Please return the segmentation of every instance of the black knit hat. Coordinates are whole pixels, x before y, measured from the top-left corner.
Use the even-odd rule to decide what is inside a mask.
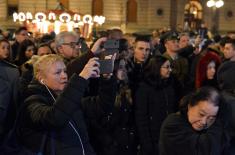
[[[217,74],[217,78],[219,85],[219,87],[223,90],[235,90],[235,62],[233,61],[229,61],[224,63],[219,67]]]

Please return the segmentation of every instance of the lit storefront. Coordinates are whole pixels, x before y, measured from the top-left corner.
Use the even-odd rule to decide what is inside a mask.
[[[92,16],[88,14],[84,15],[79,14],[71,11],[55,10],[50,10],[52,11],[44,12],[35,12],[37,13],[33,14],[30,12],[25,12],[27,13],[22,12],[16,13],[13,14],[13,20],[14,22],[18,22],[23,25],[27,27],[29,31],[33,32],[35,34],[40,34],[49,33],[53,31],[57,34],[62,31],[71,31],[75,28],[79,27],[81,31],[83,37],[88,38],[90,33],[92,32],[92,27],[95,26],[102,25],[105,21],[105,17],[103,16]]]

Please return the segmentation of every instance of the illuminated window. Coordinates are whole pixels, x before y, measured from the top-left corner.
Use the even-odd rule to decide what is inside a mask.
[[[128,0],[127,3],[127,22],[137,22],[137,2],[134,0]]]
[[[92,15],[103,15],[103,0],[93,0],[92,3]]]
[[[190,2],[185,5],[184,14],[185,19],[183,20],[188,23],[190,28],[196,29],[199,28],[202,21],[202,8],[201,4],[197,1],[188,1]]]
[[[7,13],[8,17],[12,17],[12,16],[14,12],[18,12],[18,0],[8,0],[7,3]]]

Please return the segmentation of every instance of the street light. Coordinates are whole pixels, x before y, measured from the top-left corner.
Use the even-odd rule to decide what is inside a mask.
[[[208,0],[207,3],[207,7],[212,8],[213,13],[212,14],[212,28],[211,26],[212,33],[215,33],[213,34],[217,33],[218,29],[219,21],[218,22],[219,14],[219,13],[217,9],[223,6],[224,5],[224,1],[222,0]]]
[[[219,8],[223,6],[224,5],[224,1],[222,0],[208,0],[207,2],[207,6],[210,7],[214,7]]]

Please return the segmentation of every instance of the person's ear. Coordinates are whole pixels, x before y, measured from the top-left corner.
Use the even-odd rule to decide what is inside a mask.
[[[43,78],[42,80],[41,78],[40,83],[44,85],[45,84]]]

